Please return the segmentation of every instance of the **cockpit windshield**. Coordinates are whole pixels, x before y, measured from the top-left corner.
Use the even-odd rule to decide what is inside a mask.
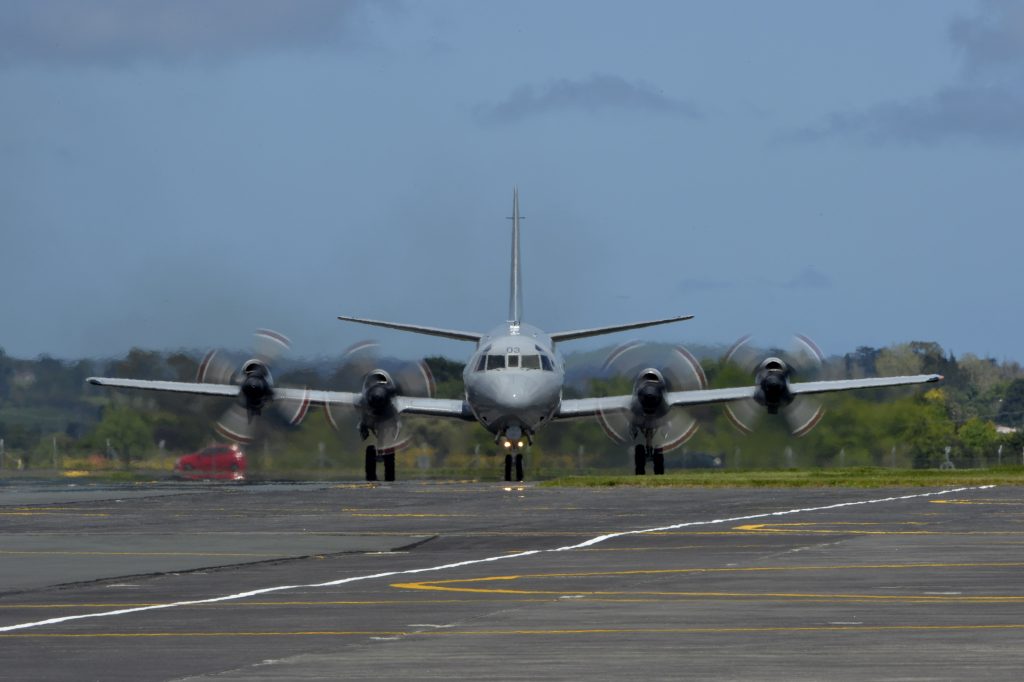
[[[546,354],[510,354],[504,355],[488,354],[479,356],[475,370],[480,371],[500,369],[514,369],[518,368],[530,370],[554,371],[552,361]]]

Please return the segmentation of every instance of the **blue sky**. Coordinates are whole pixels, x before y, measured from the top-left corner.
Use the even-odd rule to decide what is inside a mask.
[[[0,346],[13,356],[114,356],[132,348],[241,346],[253,328],[268,326],[290,335],[300,356],[331,354],[364,337],[379,336],[394,352],[465,355],[465,344],[363,330],[334,320],[344,314],[481,330],[503,320],[507,309],[508,216],[513,184],[522,192],[525,320],[552,331],[692,312],[694,321],[642,334],[660,342],[727,343],[748,332],[768,341],[802,331],[832,353],[911,340],[933,340],[952,350],[1024,361],[1021,260],[1024,255],[1024,3],[928,0],[895,2],[418,2],[58,0],[7,0],[0,9]]]

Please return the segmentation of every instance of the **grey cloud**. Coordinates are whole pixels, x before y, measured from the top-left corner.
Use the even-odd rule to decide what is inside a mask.
[[[834,136],[856,137],[872,143],[901,142],[928,144],[952,138],[970,138],[991,142],[1024,141],[1024,86],[1015,90],[1003,87],[967,86],[947,87],[929,96],[904,102],[888,102],[857,112],[840,112],[832,114],[823,122],[790,135],[789,139],[800,141],[811,141]]]
[[[858,110],[835,112],[815,124],[782,136],[783,141],[809,142],[834,137],[849,137],[876,144],[889,143],[931,144],[953,139],[968,139],[993,143],[1024,143],[1024,5],[992,0],[981,4],[976,16],[956,18],[949,27],[949,39],[962,53],[964,64],[962,77],[958,81],[918,98],[888,101]]]
[[[982,4],[980,14],[970,17],[959,17],[952,22],[949,28],[949,38],[964,54],[968,68],[977,71],[1006,65],[1024,67],[1024,3],[990,0]]]
[[[74,0],[7,0],[0,4],[0,65],[34,64],[125,66],[141,62],[173,63],[192,60],[224,60],[248,54],[343,43],[343,33],[361,18],[365,5],[362,1],[308,0],[290,3],[282,0]]]
[[[791,278],[782,284],[783,287],[794,289],[827,289],[832,287],[832,281],[830,277],[811,266],[807,266]]]
[[[669,97],[656,88],[642,81],[629,81],[619,76],[599,74],[584,80],[559,79],[541,87],[523,86],[513,91],[509,97],[499,103],[477,106],[476,116],[479,121],[490,124],[513,123],[531,117],[559,111],[584,111],[590,113],[608,110],[620,110],[662,114],[690,119],[700,119],[700,112],[694,104],[688,101]]]
[[[698,292],[724,289],[732,287],[732,283],[726,281],[700,278],[684,278],[677,283],[678,289],[684,292]]]

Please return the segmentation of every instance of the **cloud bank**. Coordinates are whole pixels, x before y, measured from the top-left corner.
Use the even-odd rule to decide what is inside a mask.
[[[960,17],[952,21],[948,31],[948,39],[961,55],[963,67],[959,80],[930,94],[912,99],[883,102],[860,110],[835,112],[816,123],[787,136],[792,141],[813,141],[833,137],[857,138],[870,143],[903,143],[934,144],[953,139],[969,139],[991,143],[1024,143],[1024,4],[990,0],[980,4],[978,13],[970,17]]]
[[[359,22],[367,4],[359,0],[305,0],[296,3],[277,0],[82,0],[6,0],[0,4],[0,66],[31,64],[121,67],[147,61],[168,64],[196,60],[226,60],[254,53],[344,44],[345,32]]]
[[[660,114],[689,119],[700,119],[699,109],[691,102],[670,97],[651,85],[641,81],[630,81],[618,76],[605,74],[595,74],[588,79],[582,80],[559,79],[538,87],[527,85],[516,89],[505,99],[497,103],[479,105],[475,113],[477,120],[486,124],[509,124],[555,112],[578,111],[593,113],[612,110]]]

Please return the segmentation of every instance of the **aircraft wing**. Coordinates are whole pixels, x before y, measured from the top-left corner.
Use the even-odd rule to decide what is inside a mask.
[[[899,386],[938,382],[944,377],[933,373],[932,375],[919,375],[795,383],[788,385],[792,395],[820,393]],[[560,420],[587,417],[614,411],[625,411],[630,409],[633,395],[621,395],[607,397],[563,400],[553,418]],[[720,403],[753,398],[757,387],[753,386],[670,392],[666,395],[666,399],[672,406],[688,406]]]
[[[457,419],[465,421],[477,421],[467,402],[461,400],[420,397],[398,396],[395,400],[398,411],[403,414],[422,415]]]
[[[90,385],[146,390],[226,397],[236,397],[239,393],[240,388],[238,385],[151,380],[125,379],[102,377],[90,377],[86,380]]]
[[[87,383],[100,386],[223,397],[238,397],[240,389],[238,385],[224,384],[90,377]],[[468,421],[476,421],[468,404],[460,400],[456,400],[399,396],[396,407],[400,413],[452,418]],[[362,396],[358,393],[294,388],[274,387],[273,400],[323,406],[327,405],[357,409]]]
[[[129,379],[102,377],[91,377],[86,380],[88,384],[110,387],[223,397],[238,397],[240,390],[239,385],[207,383]],[[290,388],[274,388],[273,399],[300,402],[307,401],[312,404],[324,405],[355,406],[361,395],[356,393]]]
[[[788,384],[789,392],[794,395],[820,393],[932,383],[942,380],[942,375],[933,374],[931,375],[919,375],[823,381]],[[756,386],[672,392],[667,394],[666,398],[672,406],[681,406],[720,403],[755,397]]]
[[[820,381],[790,384],[790,391],[794,394],[807,394],[896,386],[938,382],[945,378],[941,375],[932,374],[928,375],[919,375],[888,377],[869,378],[846,380]]]
[[[594,416],[604,412],[629,410],[632,402],[632,394],[606,397],[562,400],[552,419],[562,420]]]

